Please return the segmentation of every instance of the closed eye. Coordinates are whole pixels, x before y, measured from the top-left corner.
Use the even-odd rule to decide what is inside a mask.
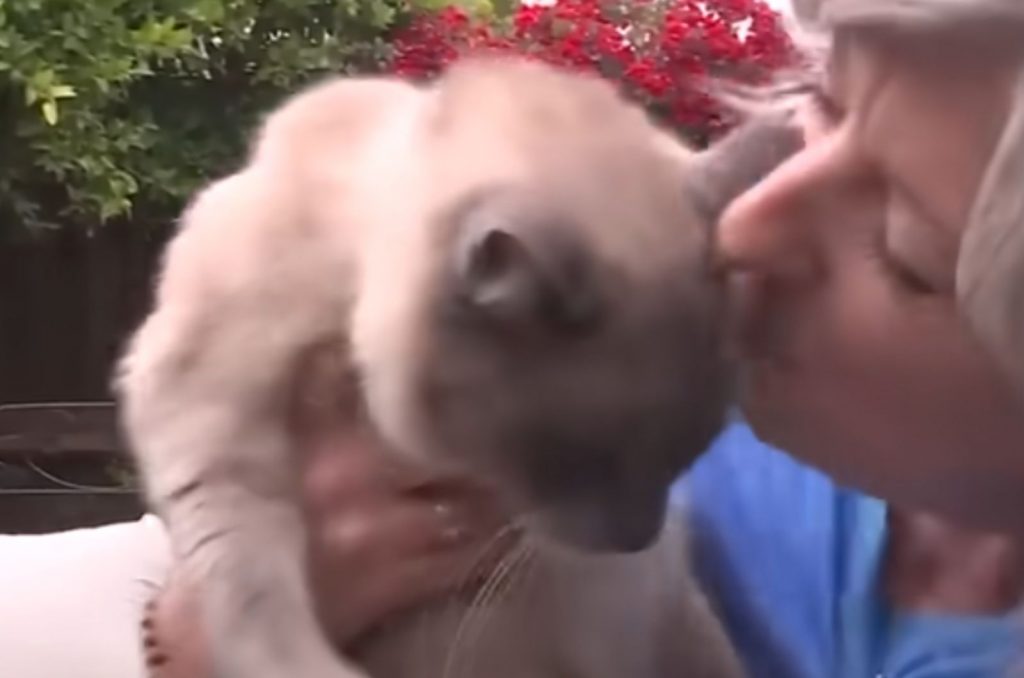
[[[935,295],[939,293],[938,289],[899,257],[883,246],[880,251],[880,257],[887,271],[903,289],[918,295]]]

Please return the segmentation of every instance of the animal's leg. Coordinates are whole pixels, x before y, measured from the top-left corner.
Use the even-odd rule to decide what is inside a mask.
[[[308,590],[305,565],[305,527],[292,499],[274,494],[273,488],[249,487],[214,481],[176,497],[165,512],[172,524],[185,575],[200,583],[203,607],[219,676],[226,678],[282,678],[287,675],[302,678],[339,678],[356,674],[344,667],[329,645],[313,613],[313,603]],[[229,443],[250,451],[277,444],[272,437],[258,439],[257,434],[263,427],[256,427],[256,434],[239,436]]]
[[[217,370],[220,385],[188,372],[152,382],[149,397],[134,402],[132,437],[141,455],[151,501],[167,523],[183,575],[197,586],[219,678],[346,678],[357,674],[339,662],[317,622],[306,579],[306,531],[295,498],[289,443],[279,404],[267,401],[268,386],[238,373]],[[271,371],[274,358],[264,353],[249,372]],[[234,345],[223,337],[206,337],[225,346]]]
[[[362,674],[337,656],[317,621],[306,575],[306,531],[296,499],[294,459],[286,419],[296,361],[318,331],[311,319],[322,314],[324,301],[311,298],[290,299],[281,290],[246,284],[229,286],[226,292],[208,277],[195,284],[196,271],[209,275],[211,271],[195,264],[194,256],[205,251],[184,246],[172,251],[157,308],[139,331],[121,368],[120,382],[127,433],[140,465],[150,503],[165,520],[182,574],[197,587],[217,678],[354,678]],[[224,216],[224,204],[213,210],[201,199],[184,228],[185,237],[201,235],[205,217]],[[253,199],[249,214],[244,203],[229,217],[259,219],[271,214],[251,191],[239,196]]]

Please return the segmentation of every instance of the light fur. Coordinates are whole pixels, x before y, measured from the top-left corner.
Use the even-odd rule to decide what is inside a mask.
[[[717,357],[717,293],[705,270],[708,232],[683,190],[699,160],[601,81],[524,62],[481,59],[464,61],[431,86],[419,87],[391,78],[342,78],[300,92],[269,117],[244,168],[205,187],[191,203],[166,254],[153,311],[133,338],[117,372],[125,425],[151,504],[166,523],[179,564],[199,586],[217,678],[351,678],[365,674],[357,661],[338,657],[317,621],[306,578],[306,532],[296,500],[295,462],[288,413],[302,397],[297,365],[312,350],[337,350],[361,377],[367,416],[400,454],[489,476],[530,519],[541,538],[531,586],[543,591],[492,619],[492,654],[473,678],[561,676],[734,676],[739,672],[727,641],[688,573],[682,525],[664,520],[667,486],[719,429],[727,395],[727,372]],[[424,624],[417,623],[372,641],[362,659],[375,678],[441,677],[445,668],[426,659],[410,666]],[[539,258],[510,273],[498,265],[482,283],[454,256],[462,243],[479,244],[473,228],[490,236],[516,217],[511,232]],[[549,487],[550,458],[522,461],[534,440],[565,442],[575,456],[557,460],[565,479]],[[445,654],[464,609],[454,617],[432,616],[428,658]],[[584,324],[555,331],[532,305],[537,287],[560,304],[559,319]],[[480,189],[484,206],[461,218],[451,210]],[[638,552],[598,555],[566,550],[557,543],[574,541],[598,549]],[[510,332],[488,333],[480,317],[523,334],[508,347]],[[563,277],[548,290],[549,262]]]

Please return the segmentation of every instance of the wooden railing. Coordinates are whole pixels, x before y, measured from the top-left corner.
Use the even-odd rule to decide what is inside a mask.
[[[137,517],[141,512],[141,506],[117,424],[115,404],[108,402],[61,402],[0,405],[0,533],[37,533],[97,525]]]

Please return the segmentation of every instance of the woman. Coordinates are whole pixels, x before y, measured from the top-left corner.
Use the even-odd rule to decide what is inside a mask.
[[[1007,283],[974,285],[972,275],[957,276],[961,237],[965,243],[962,271],[993,271],[972,243],[988,238],[986,230],[1006,225],[976,215],[1020,211],[1021,191],[984,194],[1002,156],[1016,143],[1024,53],[1024,4],[1010,0],[826,0],[820,7],[800,8],[807,20],[818,17],[836,24],[825,80],[814,87],[803,113],[808,147],[731,205],[720,222],[718,252],[744,310],[737,319],[737,347],[744,369],[744,412],[762,438],[821,468],[839,480],[881,496],[984,526],[1024,532],[1024,401],[1012,387],[1015,353],[1005,352],[996,322],[974,312],[975,304],[991,306],[1002,327],[1011,327],[1013,298],[982,295],[1013,287]],[[1024,253],[1020,268],[1005,272],[1024,281]],[[979,317],[978,334],[963,320]],[[965,302],[957,297],[967,284]]]
[[[992,0],[827,0],[797,5],[802,20],[830,28],[832,41],[822,81],[812,84],[801,110],[807,146],[731,205],[718,226],[718,254],[737,299],[736,348],[744,372],[743,411],[760,438],[829,473],[828,480],[768,451],[758,457],[741,430],[720,442],[726,452],[708,455],[690,478],[704,528],[706,553],[717,548],[733,566],[729,582],[717,584],[728,615],[764,622],[745,649],[782,650],[784,667],[774,675],[1002,676],[1024,634],[1010,622],[1024,592],[1024,413],[1022,364],[1024,263],[1024,2]],[[891,500],[888,506],[836,486],[834,480]],[[785,609],[786,602],[804,606],[797,614]]]
[[[1024,5],[1014,0],[828,0],[797,6],[804,22],[824,24],[834,37],[825,80],[799,106],[807,147],[732,205],[720,223],[718,253],[736,298],[735,348],[744,365],[743,408],[757,435],[840,480],[894,502],[887,506],[843,489],[752,439],[743,425],[729,430],[681,490],[690,493],[703,532],[712,570],[737,572],[728,584],[755,599],[781,581],[743,575],[783,570],[779,553],[806,564],[828,542],[842,547],[826,565],[861,563],[867,602],[884,602],[885,610],[842,608],[857,583],[817,594],[808,586],[794,586],[790,601],[812,597],[818,614],[848,613],[847,630],[873,629],[887,610],[975,616],[945,635],[927,630],[910,636],[925,649],[901,663],[871,649],[873,634],[840,641],[832,631],[816,641],[761,638],[754,644],[777,651],[778,663],[762,675],[873,675],[895,665],[900,676],[982,676],[1004,661],[1007,640],[995,648],[986,621],[1001,623],[1021,596],[1019,537],[1024,531],[1024,409],[1016,348],[1024,349],[1014,291],[1024,272],[1020,195],[1009,192],[1020,164]],[[471,524],[440,523],[430,501],[415,503],[391,483],[369,503],[315,513],[327,556],[318,559],[325,618],[342,644],[392,611],[445,589],[443,572],[473,551]],[[202,653],[186,586],[172,586],[158,600],[147,649],[158,676],[202,676]],[[824,505],[833,507],[827,539],[806,539],[785,520],[813,514]],[[951,642],[968,646],[953,665],[934,662],[915,674],[918,659],[948,648]],[[753,560],[745,543],[757,518],[776,521],[759,527],[774,542]],[[1003,532],[997,536],[956,528],[954,521]],[[924,587],[913,580],[923,567],[930,571]],[[796,615],[792,629],[817,617]],[[331,527],[338,516],[349,522],[340,531]],[[729,512],[742,501],[754,509]],[[865,541],[864,519],[873,524]],[[867,554],[845,550],[859,544]],[[395,519],[381,519],[393,506]],[[754,613],[772,615],[770,605]]]
[[[798,6],[802,20],[830,27],[833,38],[823,75],[800,108],[807,146],[731,205],[718,226],[718,254],[738,300],[734,334],[744,378],[742,409],[760,438],[829,473],[826,479],[768,452],[754,459],[755,442],[721,442],[726,452],[708,455],[689,480],[704,497],[705,553],[715,548],[733,559],[732,578],[720,590],[729,616],[775,621],[774,638],[754,637],[747,648],[778,649],[791,662],[775,675],[1000,676],[1008,667],[1024,632],[1009,623],[1024,591],[1024,408],[1021,366],[1024,276],[1024,127],[1024,3],[992,1],[827,0]],[[892,500],[890,506],[834,486],[835,480]],[[763,480],[746,489],[728,481],[731,472]],[[772,570],[800,578],[800,592],[785,591],[786,577]],[[788,600],[804,607],[801,613],[782,612]]]

